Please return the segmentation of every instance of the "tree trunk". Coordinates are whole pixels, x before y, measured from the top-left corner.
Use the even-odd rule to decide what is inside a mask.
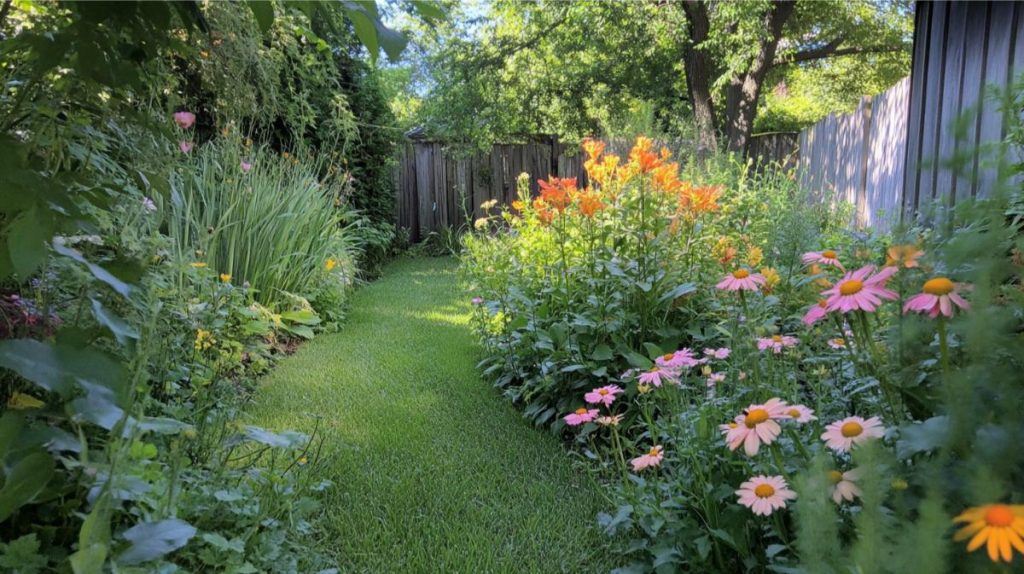
[[[710,24],[707,4],[702,0],[685,0],[682,5],[688,21],[689,40],[685,45],[683,53],[683,61],[688,93],[698,131],[699,158],[717,149],[717,124],[710,87],[714,69],[710,58],[705,49],[698,46],[707,39],[710,29]]]
[[[784,26],[792,14],[795,7],[794,0],[775,0],[770,11],[766,14],[765,21],[766,35],[761,39],[760,47],[749,69],[744,73],[731,79],[727,92],[727,126],[728,150],[746,154],[760,95],[764,80],[773,64]]]

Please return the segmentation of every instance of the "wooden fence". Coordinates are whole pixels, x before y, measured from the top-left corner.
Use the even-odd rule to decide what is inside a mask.
[[[576,177],[580,186],[587,185],[582,149],[561,143],[552,137],[540,137],[525,143],[493,145],[489,153],[475,152],[471,153],[445,142],[419,140],[407,142],[401,149],[396,174],[396,188],[397,224],[409,230],[411,241],[420,241],[432,232],[448,227],[457,227],[482,215],[479,205],[494,199],[502,204],[509,204],[517,197],[516,179],[521,172],[529,173],[531,196],[539,193],[538,180],[553,175],[560,177]],[[759,161],[795,161],[795,134],[781,133],[755,137],[752,141],[752,156]],[[678,158],[695,153],[693,141],[674,140],[655,144],[668,146]],[[607,152],[626,155],[633,142],[623,140],[607,141]]]
[[[802,185],[813,191],[822,192],[821,196],[831,193],[834,200],[850,202],[855,208],[853,226],[886,229],[900,217],[901,191],[904,176],[906,140],[906,120],[910,81],[909,76],[878,96],[862,98],[856,110],[848,114],[832,114],[799,134],[799,166]]]

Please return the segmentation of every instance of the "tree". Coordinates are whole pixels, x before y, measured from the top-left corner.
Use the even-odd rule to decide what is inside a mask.
[[[688,40],[683,53],[689,94],[702,143],[715,146],[717,132],[723,132],[729,151],[746,152],[765,81],[774,68],[795,65],[822,59],[848,55],[894,53],[909,50],[909,31],[903,24],[910,12],[908,7],[900,3],[797,2],[793,0],[777,0],[737,3],[712,2],[708,0],[682,0],[682,9],[687,18]],[[715,115],[713,85],[723,86],[725,104],[721,120]]]

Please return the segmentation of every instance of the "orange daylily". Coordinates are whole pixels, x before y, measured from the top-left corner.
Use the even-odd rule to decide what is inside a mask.
[[[573,197],[577,194],[576,183],[576,178],[558,178],[550,175],[548,181],[537,180],[541,190],[540,199],[549,206],[561,212],[572,202]]]
[[[590,160],[596,160],[603,152],[606,146],[605,142],[598,140],[588,138],[583,141],[582,146],[587,155]]]
[[[722,186],[701,186],[703,187],[693,188],[687,187],[680,192],[679,197],[680,208],[692,216],[717,210],[720,206],[717,202],[718,197],[722,194],[723,190]]]
[[[648,173],[662,164],[662,160],[657,153],[650,151],[653,145],[653,141],[649,138],[640,135],[629,154],[629,163],[642,173]]]
[[[684,185],[678,178],[678,163],[672,162],[663,164],[652,171],[653,176],[652,180],[655,188],[668,193],[678,193],[683,189]]]
[[[889,266],[904,267],[908,269],[918,267],[918,263],[917,259],[925,253],[919,249],[914,245],[906,244],[908,245],[896,245],[890,246],[887,250],[885,266]]]
[[[601,201],[600,196],[596,193],[592,192],[588,192],[580,195],[580,203],[579,205],[581,214],[588,218],[594,216],[596,212],[606,208],[605,204]]]

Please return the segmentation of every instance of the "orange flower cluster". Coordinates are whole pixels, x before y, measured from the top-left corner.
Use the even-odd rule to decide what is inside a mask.
[[[692,217],[704,213],[712,212],[717,210],[721,207],[717,202],[723,191],[723,186],[704,186],[693,188],[686,185],[679,193],[679,209],[681,213]]]
[[[591,139],[585,139],[582,146],[588,157],[584,162],[584,167],[591,181],[599,185],[604,188],[612,184],[615,179],[616,174],[620,161],[619,155],[611,154],[602,156],[606,146],[605,142]]]
[[[577,181],[576,178],[557,178],[551,175],[548,181],[538,180],[541,192],[540,197],[543,203],[561,213],[569,206],[578,192],[576,186]]]

